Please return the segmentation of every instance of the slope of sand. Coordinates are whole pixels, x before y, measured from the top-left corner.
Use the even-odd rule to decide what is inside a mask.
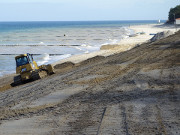
[[[33,135],[70,134],[76,135],[83,134],[97,135],[112,134],[118,135],[121,134],[133,134],[137,135],[141,134],[150,135],[154,134],[175,135],[180,134],[180,105],[180,56],[180,30],[178,33],[153,43],[146,43],[124,52],[118,53],[117,50],[115,54],[108,56],[105,51],[103,56],[96,56],[77,63],[70,62],[60,63],[55,66],[56,70],[56,74],[39,80],[18,86],[0,93],[0,135]]]

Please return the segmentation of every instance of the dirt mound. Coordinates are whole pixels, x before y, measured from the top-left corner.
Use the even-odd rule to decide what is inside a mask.
[[[175,34],[171,31],[163,31],[165,32],[160,32],[154,35],[150,40],[152,42],[157,41],[157,40],[165,38],[173,34]]]
[[[160,45],[164,44],[162,45],[169,44],[176,44],[176,45],[180,43],[180,31],[176,32],[175,34],[171,35],[166,38],[159,40],[155,41],[154,44],[158,44]]]
[[[116,49],[114,48],[119,47],[119,45],[105,45],[101,46],[100,50],[105,50]]]
[[[96,56],[91,58],[90,58],[86,60],[79,63],[78,65],[85,65],[98,62],[99,61],[101,61],[106,58],[103,56]]]
[[[71,69],[75,66],[75,64],[71,62],[65,62],[61,64],[57,64],[54,66],[55,72],[56,73],[62,73],[67,71]]]
[[[71,62],[63,62],[65,63],[55,65],[54,68],[57,69],[61,69],[69,67],[73,67],[75,64]]]

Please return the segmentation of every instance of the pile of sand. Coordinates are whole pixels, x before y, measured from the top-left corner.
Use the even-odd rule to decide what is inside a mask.
[[[150,40],[152,42],[165,38],[173,34],[174,34],[174,32],[169,30],[167,31],[160,32],[154,35]]]

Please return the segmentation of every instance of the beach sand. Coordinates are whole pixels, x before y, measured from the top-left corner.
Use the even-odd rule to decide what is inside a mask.
[[[152,42],[145,42],[153,36],[148,34],[150,33],[168,29],[161,26],[144,25],[142,26],[133,26],[136,33],[144,31],[147,34],[128,38],[113,46],[109,45],[97,52],[74,56],[54,64],[56,70],[55,74],[39,80],[31,82],[12,88],[7,88],[10,84],[11,76],[7,76],[0,79],[2,92],[0,94],[0,135],[18,135],[22,134],[30,135],[34,134],[39,135],[63,134],[74,135],[84,134],[97,135],[113,134],[120,135],[127,134],[125,135],[133,134],[137,135],[141,134],[150,135],[154,134],[175,135],[180,134],[180,113],[180,71],[180,31],[175,34],[163,39]]]

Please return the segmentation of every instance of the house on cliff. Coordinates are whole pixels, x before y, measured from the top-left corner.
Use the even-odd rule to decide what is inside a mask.
[[[180,18],[176,18],[175,24],[180,25]]]

